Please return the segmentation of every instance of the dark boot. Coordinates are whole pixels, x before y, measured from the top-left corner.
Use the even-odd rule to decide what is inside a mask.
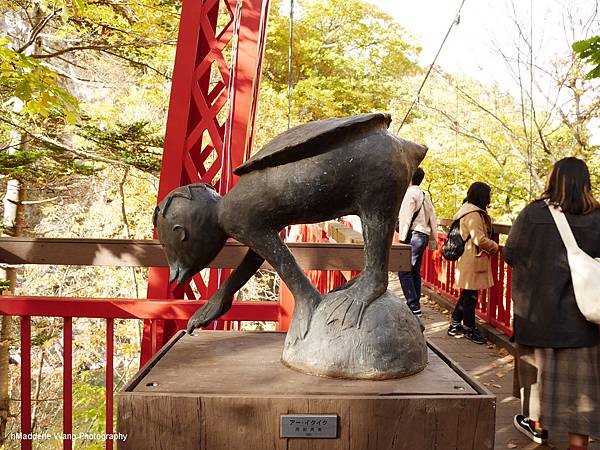
[[[477,344],[484,344],[488,341],[480,334],[480,332],[477,326],[472,327],[464,330],[464,337],[470,340]]]

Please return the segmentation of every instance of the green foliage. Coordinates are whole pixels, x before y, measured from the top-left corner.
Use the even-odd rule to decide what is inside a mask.
[[[43,65],[39,60],[12,49],[15,44],[4,37],[0,39],[0,174],[21,179],[40,179],[50,173],[54,176],[60,176],[74,171],[68,169],[70,162],[58,164],[62,158],[53,158],[53,149],[48,147],[47,140],[34,138],[40,134],[49,135],[77,122],[79,114],[79,101],[61,85],[59,74]]]
[[[30,168],[39,158],[43,156],[43,153],[30,151],[18,150],[10,155],[4,152],[0,153],[0,174],[14,178],[22,178],[31,173]]]
[[[40,117],[46,118],[52,115],[64,117],[67,123],[74,123],[78,113],[78,101],[69,93],[58,84],[58,75],[53,71],[45,67],[35,59],[13,50],[9,46],[12,42],[6,38],[0,38],[0,92],[3,108],[2,114],[8,114],[12,112],[27,116],[31,119]]]
[[[59,334],[56,328],[49,326],[38,321],[36,324],[34,336],[32,337],[31,342],[32,346],[36,346],[45,347],[56,338]]]
[[[475,181],[484,181],[492,187],[491,213],[497,222],[509,223],[526,204],[540,194],[544,187],[546,175],[556,160],[566,156],[577,156],[587,160],[593,174],[593,156],[597,151],[596,147],[582,147],[581,142],[586,143],[585,126],[573,121],[562,122],[541,107],[537,109],[536,121],[529,121],[531,111],[510,95],[493,86],[488,86],[464,76],[454,76],[434,70],[409,121],[402,130],[403,137],[427,144],[430,149],[423,165],[427,174],[424,183],[432,196],[438,213],[442,217],[451,217],[464,199],[468,186]],[[391,106],[394,118],[402,117],[406,107],[401,102],[394,102]],[[598,108],[590,110],[588,117],[598,116]],[[575,137],[574,132],[579,132],[579,141]],[[565,118],[570,113],[564,109]]]
[[[393,97],[396,89],[403,78],[419,70],[415,62],[419,49],[405,30],[389,16],[370,4],[357,0],[338,2],[323,0],[303,0],[294,18],[293,65],[292,82],[294,87],[293,96],[293,106],[294,122],[302,122],[335,116],[340,116],[384,109]],[[270,17],[269,32],[264,67],[264,80],[277,92],[287,92],[288,74],[289,18],[281,14],[279,5],[275,5]]]
[[[15,30],[0,31],[0,163],[0,174],[38,185],[50,183],[68,183],[73,176],[90,176],[112,163],[130,165],[156,174],[160,165],[162,139],[167,105],[169,73],[171,69],[181,2],[152,0],[143,4],[106,1],[98,2],[58,0],[50,3],[40,0],[22,3],[17,0],[0,0],[0,9],[10,15],[11,23],[17,24]],[[151,127],[149,123],[159,123],[159,128]],[[85,111],[85,117],[80,117],[79,110]]]
[[[99,154],[119,161],[147,172],[159,174],[164,139],[158,130],[153,129],[147,120],[124,124],[118,122],[112,130],[104,129],[92,124],[84,126],[77,131],[78,135],[89,141],[92,145],[85,145],[84,149],[89,152]]]
[[[73,421],[75,433],[104,433],[105,427],[105,392],[103,379],[104,371],[96,369],[78,372],[78,376],[74,379],[73,398]],[[85,445],[85,448],[92,448],[93,442],[84,443],[80,442],[80,445]]]
[[[586,62],[594,66],[586,75],[586,79],[600,78],[600,36],[595,36],[588,39],[577,41],[572,44],[572,47],[576,54]]]

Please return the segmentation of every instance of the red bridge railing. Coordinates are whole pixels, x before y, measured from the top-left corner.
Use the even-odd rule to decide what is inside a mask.
[[[63,396],[62,400],[64,449],[72,449],[73,410],[73,318],[104,318],[106,331],[105,384],[105,433],[110,436],[114,430],[114,389],[115,319],[150,320],[152,353],[157,352],[161,337],[156,325],[159,321],[172,320],[185,324],[188,319],[206,300],[146,299],[113,299],[1,295],[0,300],[0,314],[20,317],[20,431],[20,444],[22,449],[32,449],[32,362],[32,317],[63,317]],[[0,262],[7,264],[81,265],[129,267],[166,267],[166,262],[158,241],[75,239],[0,238]],[[288,244],[301,267],[315,271],[313,281],[323,290],[344,281],[363,267],[363,249],[360,243],[339,244],[330,242],[321,231],[320,239],[316,239],[315,228],[304,228],[302,240],[314,241]],[[232,309],[220,319],[228,323],[247,321],[272,321],[279,323],[279,329],[286,330],[294,303],[275,302],[243,301],[234,303]],[[236,268],[248,249],[238,242],[228,242],[220,254],[211,262],[210,267],[223,268]],[[390,259],[390,270],[402,270],[410,252],[405,245],[392,248]],[[108,435],[104,447],[112,449],[115,441]]]
[[[295,225],[288,228],[287,242],[324,243],[362,244],[362,234],[353,231],[347,223],[328,222],[320,224],[305,224]],[[344,284],[359,273],[359,270],[330,270],[326,271],[320,270],[309,270],[304,273],[320,293],[326,293]],[[282,282],[279,292],[280,318],[277,329],[283,331],[289,328],[294,307],[294,299],[290,290]]]
[[[32,449],[32,440],[30,436],[32,431],[31,364],[32,337],[31,332],[31,316],[63,317],[63,432],[65,436],[62,444],[65,449],[72,448],[73,440],[71,436],[73,428],[72,420],[73,406],[72,362],[73,318],[96,318],[105,319],[106,333],[105,392],[105,435],[113,434],[114,412],[113,408],[114,380],[113,374],[114,342],[114,319],[133,319],[150,320],[152,325],[154,350],[156,353],[156,329],[155,325],[157,320],[180,320],[185,321],[206,301],[105,299],[16,296],[1,296],[0,301],[0,314],[20,317],[20,351],[21,361],[20,366],[21,403],[20,407],[21,437],[21,449]],[[234,305],[230,311],[223,316],[223,320],[232,321],[260,320],[269,321],[277,321],[279,312],[277,302],[241,302]],[[113,449],[113,439],[107,437],[105,444],[106,449]]]
[[[73,318],[94,318],[105,319],[106,335],[106,377],[105,382],[106,434],[113,433],[113,358],[115,348],[114,319],[134,319],[151,321],[153,354],[158,350],[157,322],[163,320],[175,320],[184,323],[205,300],[142,299],[103,299],[21,296],[0,296],[0,314],[20,317],[21,351],[21,433],[25,436],[21,441],[21,449],[32,449],[32,440],[27,437],[32,431],[31,362],[31,316],[63,317],[63,416],[64,448],[72,448],[72,439],[68,436],[72,431],[73,396],[72,392]],[[152,241],[3,238],[0,242],[0,261],[9,264],[36,264],[159,267],[166,265],[159,243]],[[297,241],[308,241],[288,244],[302,267],[310,271],[309,277],[321,291],[326,291],[341,284],[359,272],[363,263],[363,250],[360,233],[349,229],[348,224],[329,223],[325,225],[301,226]],[[510,336],[511,298],[511,271],[502,259],[502,246],[500,253],[491,259],[496,282],[493,287],[479,294],[478,316]],[[232,309],[221,319],[230,323],[245,321],[276,321],[280,330],[287,330],[294,302],[282,287],[280,302],[234,302]],[[457,300],[458,293],[454,286],[454,264],[442,259],[439,251],[431,252],[425,253],[422,271],[425,286],[453,302]],[[235,268],[239,263],[248,248],[238,243],[230,242],[211,264],[211,267]],[[393,272],[404,270],[408,252],[408,246],[393,246],[388,269]],[[496,226],[494,238],[498,240],[500,234],[507,234],[510,227]],[[113,448],[113,439],[106,438],[105,448]],[[439,244],[441,248],[446,237],[442,233]]]

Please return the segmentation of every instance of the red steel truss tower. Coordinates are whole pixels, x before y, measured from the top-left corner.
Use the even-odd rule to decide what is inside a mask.
[[[158,196],[158,202],[173,189],[186,184],[197,182],[211,183],[222,196],[235,184],[237,177],[231,172],[249,157],[251,148],[270,0],[183,0],[170,100]],[[173,291],[168,284],[169,270],[164,268],[152,268],[149,275],[148,299],[183,298],[195,299],[198,292],[201,298],[209,298],[230,271],[211,268],[208,281],[196,274],[191,283]],[[141,360],[142,364],[180,328],[184,328],[185,324],[161,320],[160,323],[145,323]],[[156,327],[156,338],[151,340],[151,327]]]

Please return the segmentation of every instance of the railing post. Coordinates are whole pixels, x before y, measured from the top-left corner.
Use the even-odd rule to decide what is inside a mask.
[[[32,447],[32,440],[30,439],[32,431],[31,416],[31,316],[22,316],[21,319],[21,407],[21,432],[23,435],[21,441],[21,450],[30,450]]]
[[[429,263],[433,256],[433,252],[428,248],[426,248],[423,257],[423,259],[421,267],[421,275],[422,279],[428,282],[430,273],[429,268]]]
[[[506,300],[505,307],[506,312],[505,323],[506,329],[511,336],[512,334],[511,320],[512,304],[512,268],[506,265],[506,281],[505,302]]]
[[[502,247],[498,253],[498,261],[497,280],[495,284],[496,290],[496,301],[497,309],[496,318],[500,324],[504,324],[506,320],[507,312],[504,301],[504,278],[506,264],[505,263],[502,254]]]
[[[72,317],[64,317],[63,336],[63,432],[65,436],[63,443],[63,449],[68,450],[72,449],[72,394]]]
[[[449,294],[452,290],[452,285],[449,283],[452,283],[452,276],[454,272],[453,270],[450,270],[450,264],[447,260],[446,263],[446,276],[444,277],[444,281],[442,284],[442,289],[443,289],[445,293]]]
[[[150,331],[151,351],[151,355],[149,356],[153,356],[157,351],[157,322],[154,318],[154,320],[150,320]]]
[[[499,298],[498,295],[498,283],[499,255],[499,251],[491,256],[491,268],[493,276],[494,283],[489,292],[489,301],[487,306],[486,317],[487,322],[493,324],[497,322],[497,306]],[[492,235],[492,239],[497,243],[499,243],[499,236],[496,232]]]
[[[444,262],[443,258],[440,258],[435,261],[436,273],[435,287],[436,287],[438,292],[443,292],[443,287],[442,289],[443,281],[443,280],[445,276],[444,266]]]
[[[455,297],[458,295],[458,291],[455,287],[455,273],[456,261],[446,263],[449,265],[450,269],[450,285],[451,287],[448,292],[451,297]]]
[[[490,321],[490,310],[489,306],[490,298],[489,300],[491,290],[489,289],[478,290],[478,297],[479,313],[480,311],[479,317],[489,323]]]
[[[112,450],[113,446],[113,439],[108,437],[108,436],[113,434],[113,393],[114,375],[113,371],[114,359],[114,319],[110,318],[106,320],[106,371],[105,375],[106,379],[105,386],[106,410],[106,431],[107,436],[106,443],[106,449]]]
[[[282,280],[281,280],[279,291],[279,311],[277,329],[279,331],[288,331],[291,320],[295,303],[292,293]]]

